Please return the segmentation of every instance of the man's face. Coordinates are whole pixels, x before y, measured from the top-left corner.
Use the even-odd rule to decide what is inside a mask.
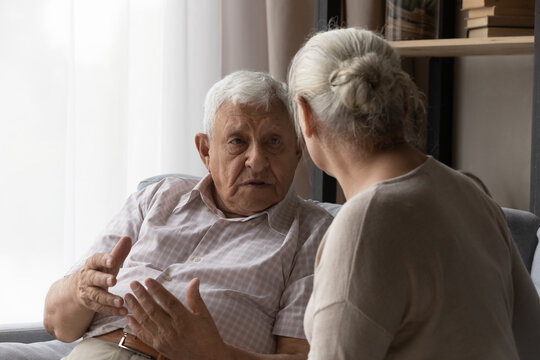
[[[285,106],[279,101],[274,101],[269,112],[251,106],[240,104],[234,105],[228,102],[221,105],[217,111],[211,141],[203,134],[198,134],[196,138],[197,147],[202,159],[211,175],[215,186],[214,196],[217,206],[229,217],[248,216],[261,211],[279,202],[285,197],[292,182],[301,151],[297,144],[296,136]]]

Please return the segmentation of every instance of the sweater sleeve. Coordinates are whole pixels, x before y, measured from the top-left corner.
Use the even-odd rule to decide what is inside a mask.
[[[384,359],[388,348],[392,340],[392,336],[376,322],[370,318],[354,305],[346,301],[342,301],[327,306],[314,313],[311,349],[308,360],[324,360],[328,359],[343,360],[355,359],[372,360]]]
[[[405,315],[409,299],[408,288],[409,283],[408,272],[404,265],[398,245],[399,233],[396,228],[387,229],[388,220],[377,218],[385,215],[370,207],[369,199],[362,200],[343,208],[334,221],[329,230],[315,270],[314,290],[311,301],[310,308],[312,319],[306,319],[311,329],[311,346],[310,359],[384,359],[394,335],[398,330]]]

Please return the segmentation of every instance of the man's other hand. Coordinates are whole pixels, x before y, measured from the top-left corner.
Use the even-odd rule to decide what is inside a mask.
[[[132,243],[130,237],[122,237],[115,246],[111,253],[97,253],[87,259],[84,266],[75,273],[76,298],[80,304],[93,311],[108,315],[119,316],[125,316],[127,313],[122,297],[114,295],[108,292],[108,288],[114,286],[117,281],[116,276],[119,270],[130,251]]]
[[[132,282],[131,287],[135,295],[127,294],[125,298],[127,304],[133,315],[126,317],[129,326],[142,341],[151,346],[169,359],[195,360],[216,359],[228,359],[228,349],[221,338],[214,322],[199,292],[199,279],[193,279],[188,286],[186,293],[188,309],[172,294],[168,291],[158,282],[152,279],[148,279],[144,282],[148,290],[138,282]]]

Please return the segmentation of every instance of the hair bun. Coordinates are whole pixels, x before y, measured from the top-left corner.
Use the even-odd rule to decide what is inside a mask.
[[[391,73],[392,69],[390,68],[385,69],[388,65],[387,61],[375,53],[371,52],[359,57],[355,57],[344,61],[340,64],[339,68],[332,72],[329,79],[332,90],[343,104],[346,108],[365,114],[380,110],[384,100],[386,74]]]

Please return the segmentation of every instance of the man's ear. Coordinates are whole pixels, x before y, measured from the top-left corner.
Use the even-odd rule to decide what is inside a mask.
[[[299,112],[298,117],[302,131],[303,135],[307,138],[311,138],[312,136],[317,135],[317,129],[316,129],[313,115],[312,110],[307,100],[300,96],[296,96],[296,100],[298,107]]]
[[[210,169],[210,153],[209,155],[210,147],[210,141],[207,134],[199,133],[198,132],[195,136],[195,143],[201,159],[203,163],[209,172],[211,172]]]

